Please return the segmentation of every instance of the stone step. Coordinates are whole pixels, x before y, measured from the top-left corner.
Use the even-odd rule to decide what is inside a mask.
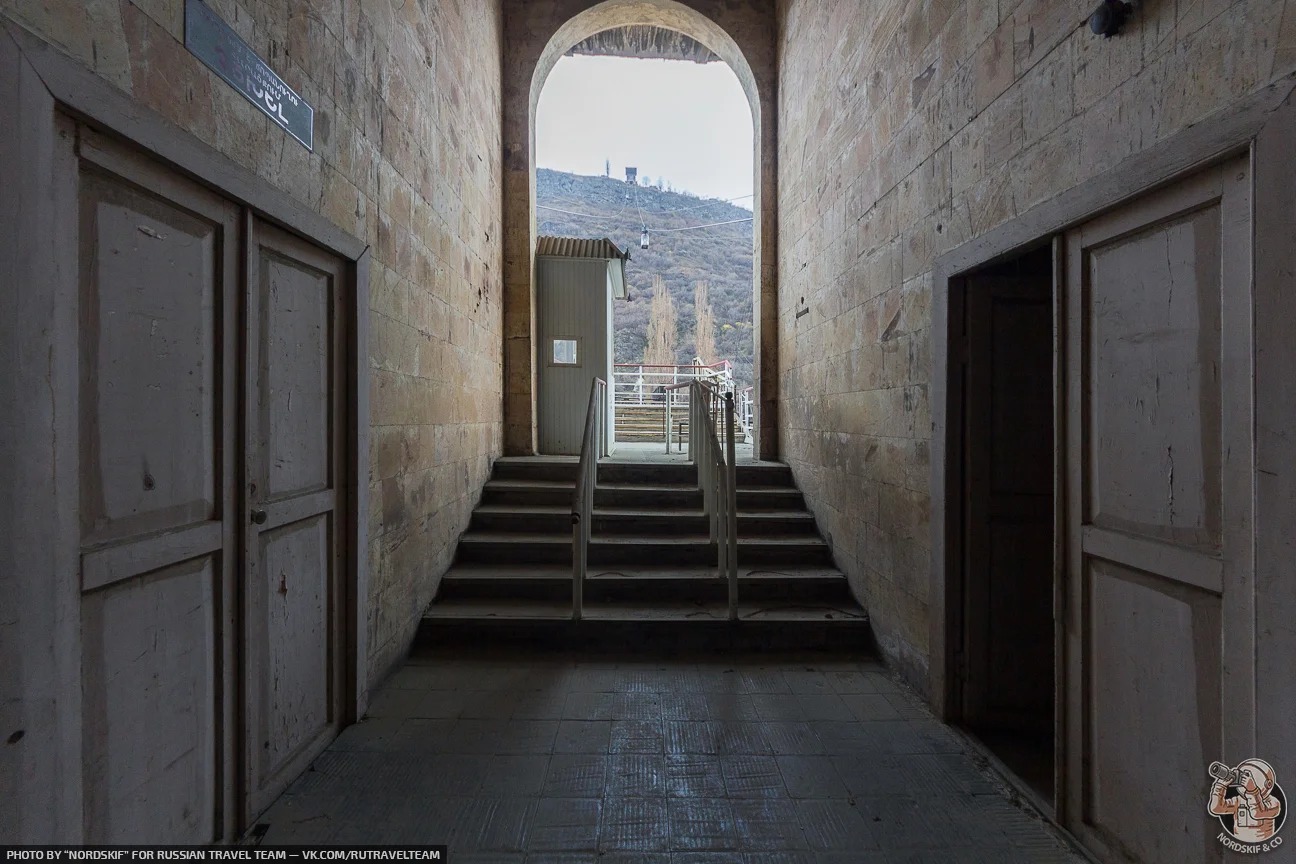
[[[484,485],[480,506],[571,506],[575,490],[575,481],[574,477],[569,481],[501,480],[491,479]]]
[[[630,509],[637,510],[668,509],[672,510],[685,509],[701,510],[704,496],[694,483],[612,483],[603,481],[601,476],[600,483],[595,490],[595,509]]]
[[[738,621],[729,621],[726,602],[586,603],[581,621],[572,621],[570,599],[556,602],[450,600],[433,604],[421,619],[416,641],[421,645],[455,643],[498,643],[565,645],[575,648],[621,649],[643,647],[672,650],[779,650],[832,649],[872,652],[876,650],[866,613],[854,604],[802,604],[739,602]]]
[[[712,568],[693,568],[593,569],[587,574],[584,591],[587,603],[721,602],[727,599],[728,583]],[[469,600],[492,601],[502,598],[553,603],[569,603],[572,595],[572,572],[570,567],[516,567],[485,565],[456,565],[442,578],[436,602]],[[782,603],[790,605],[836,604],[848,607],[854,602],[844,575],[833,568],[792,567],[773,569],[739,568],[739,597],[743,602]]]
[[[595,508],[593,536],[638,534],[655,535],[692,533],[697,534],[709,533],[703,508],[670,510],[612,509]],[[738,512],[739,538],[750,537],[816,535],[816,527],[813,516],[807,512],[786,511]]]
[[[653,509],[701,509],[703,493],[692,483],[600,483],[595,492],[595,508],[648,510]],[[490,480],[484,485],[481,506],[570,506],[574,493],[574,481],[540,481]],[[803,511],[805,507],[803,494],[794,488],[753,486],[745,488],[740,487],[737,493],[739,512],[772,510],[787,511]]]
[[[605,534],[678,535],[706,534],[708,530],[704,511],[699,507],[613,509],[595,508],[593,530],[596,536]],[[543,533],[559,533],[570,530],[572,523],[570,504],[549,504],[545,505],[480,505],[472,514],[470,530],[488,532]],[[739,512],[738,525],[740,536],[793,535],[813,534],[816,528],[813,516],[803,511]]]
[[[716,550],[705,534],[671,536],[597,535],[591,538],[588,555],[591,566],[713,566],[716,562]],[[572,555],[572,540],[570,530],[551,533],[533,533],[498,531],[469,531],[460,537],[456,564],[502,564],[521,566],[570,563]],[[816,535],[747,537],[739,536],[737,562],[741,565],[775,565],[832,566],[831,553],[826,543]]]
[[[697,484],[697,467],[689,463],[629,463],[604,461],[599,464],[597,477],[599,485],[644,483],[659,484]]]

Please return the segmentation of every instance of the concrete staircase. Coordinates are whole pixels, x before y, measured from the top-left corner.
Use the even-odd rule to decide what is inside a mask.
[[[622,442],[641,442],[664,441],[665,405],[616,406],[615,415],[615,440]],[[687,420],[687,410],[681,412],[680,420]]]
[[[582,621],[571,622],[572,550],[571,504],[577,467],[574,459],[499,458],[455,558],[422,622],[420,637],[435,641],[475,638],[546,638],[561,630],[567,637],[624,640],[699,637],[705,645],[720,640],[756,647],[870,646],[871,638],[865,613],[854,600],[785,465],[762,463],[738,466],[740,621],[727,620],[727,583],[716,573],[716,548],[709,542],[695,467],[686,463],[600,463]]]

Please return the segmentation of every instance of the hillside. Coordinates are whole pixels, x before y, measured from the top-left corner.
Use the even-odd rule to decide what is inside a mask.
[[[751,211],[732,204],[602,177],[588,177],[541,169],[537,173],[537,219],[539,234],[609,239],[632,254],[626,270],[630,288],[628,301],[615,303],[614,322],[616,363],[642,361],[654,275],[660,275],[669,287],[678,317],[678,363],[689,363],[694,355],[694,284],[706,279],[716,322],[716,345],[721,359],[731,359],[741,387],[752,383],[753,333],[752,223],[748,222],[674,233],[669,229],[751,218]],[[639,248],[642,223],[651,229],[650,249]],[[599,218],[569,215],[542,207],[551,207]]]

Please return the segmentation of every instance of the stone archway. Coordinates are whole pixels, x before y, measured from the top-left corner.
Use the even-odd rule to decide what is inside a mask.
[[[749,100],[753,122],[755,157],[754,200],[754,314],[756,419],[755,442],[757,458],[777,459],[777,188],[777,118],[776,21],[774,3],[721,0],[609,0],[595,3],[579,0],[506,0],[503,67],[504,395],[504,453],[510,456],[536,452],[536,406],[534,256],[536,237],[535,198],[535,115],[539,96],[550,70],[569,49],[598,32],[626,25],[650,25],[677,31],[697,40],[726,62],[737,76]]]

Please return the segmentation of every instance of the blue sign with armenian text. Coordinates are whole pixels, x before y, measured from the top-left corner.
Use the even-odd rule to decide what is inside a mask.
[[[225,81],[241,93],[273,121],[309,149],[313,149],[313,108],[278,76],[203,0],[186,0],[185,44],[189,51],[200,59]]]

